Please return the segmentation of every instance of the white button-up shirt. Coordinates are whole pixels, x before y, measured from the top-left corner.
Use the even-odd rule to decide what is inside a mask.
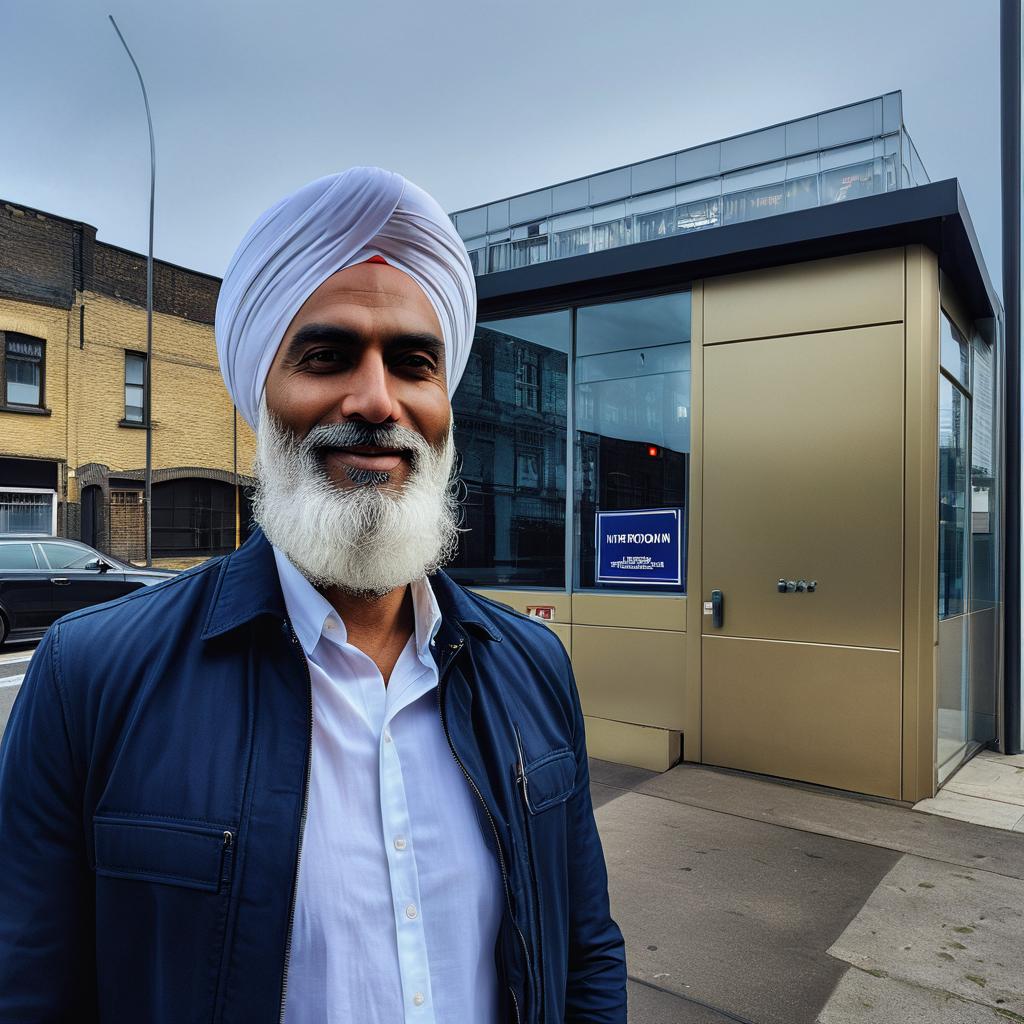
[[[504,897],[499,869],[478,823],[475,796],[452,755],[443,731],[437,701],[438,672],[430,646],[442,618],[427,579],[411,584],[416,628],[398,659],[387,686],[372,659],[347,642],[346,627],[330,603],[275,548],[275,556],[289,617],[309,663],[313,700],[312,768],[300,860],[285,1008],[286,1024],[494,1024],[498,1019],[498,990],[494,952]]]

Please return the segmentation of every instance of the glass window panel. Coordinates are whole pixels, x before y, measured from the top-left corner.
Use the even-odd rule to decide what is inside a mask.
[[[779,183],[723,196],[723,224],[738,223],[762,218],[784,212],[788,186],[784,183]]]
[[[941,365],[968,389],[970,389],[970,347],[966,339],[944,312],[940,319],[940,359]]]
[[[485,206],[456,213],[456,223],[458,231],[463,238],[469,238],[482,235],[487,231],[487,210]]]
[[[73,545],[65,544],[44,543],[40,545],[51,569],[60,569],[81,568],[96,558],[96,554]]]
[[[25,543],[16,543],[14,544],[0,544],[0,570],[34,570],[38,569],[31,544]],[[0,493],[0,525],[3,521],[2,503],[4,495]],[[6,530],[2,532],[14,532]]]
[[[126,384],[139,385],[144,385],[144,367],[145,361],[144,357],[130,353],[126,353],[125,362],[125,376]]]
[[[551,222],[552,230],[563,231],[572,228],[580,227],[591,224],[593,220],[593,211],[589,208],[572,213],[566,214],[553,218]]]
[[[627,244],[631,242],[631,224],[624,219],[619,219],[601,224],[595,224],[591,230],[591,250],[595,252]]]
[[[786,155],[792,155],[815,151],[819,148],[817,117],[811,117],[785,124],[786,146]]]
[[[826,148],[871,137],[881,133],[881,100],[873,100],[839,109],[818,115],[819,146]]]
[[[468,255],[474,275],[478,276],[487,272],[486,267],[486,248],[468,249]]]
[[[786,147],[785,126],[779,126],[750,133],[722,141],[721,146],[721,168],[723,172],[764,162],[778,160],[786,155]]]
[[[802,177],[812,174],[816,174],[819,168],[818,153],[808,155],[786,160],[786,168],[785,175],[787,179]]]
[[[676,208],[676,223],[677,231],[689,231],[698,230],[719,225],[721,218],[721,202],[720,198],[716,198],[682,205]]]
[[[509,226],[509,204],[507,200],[502,201],[490,204],[487,208],[487,228],[488,232],[504,229]]]
[[[577,312],[577,357],[609,352],[631,350],[689,342],[691,322],[691,292],[686,291],[647,298],[590,306],[580,307]]]
[[[510,258],[509,243],[505,242],[489,246],[488,251],[488,272],[497,272],[506,270],[510,268]]]
[[[720,196],[722,192],[722,178],[715,178],[705,179],[681,186],[676,189],[676,203],[684,203],[695,200]]]
[[[881,160],[821,172],[821,204],[829,204],[864,197],[883,191]]]
[[[626,167],[593,176],[589,179],[589,201],[591,205],[595,205],[623,198],[630,194],[630,168]]]
[[[510,223],[519,224],[528,221],[536,221],[546,219],[551,214],[552,190],[548,188],[510,199]]]
[[[590,224],[583,226],[553,233],[552,254],[553,258],[564,258],[589,253],[591,249],[591,229]]]
[[[784,181],[786,177],[786,165],[784,161],[772,164],[737,172],[723,176],[722,185],[723,193],[737,192],[747,189]]]
[[[632,191],[635,195],[672,186],[675,182],[675,155],[666,156],[634,165],[632,169]]]
[[[965,395],[945,376],[940,376],[939,391],[939,618],[945,618],[965,612],[965,585],[967,574],[966,522],[968,503],[967,435],[969,418],[968,402]]]
[[[891,92],[882,97],[883,108],[882,121],[882,128],[885,133],[898,132],[902,124],[901,97],[900,92]]]
[[[643,242],[668,237],[676,232],[676,209],[674,205],[668,208],[657,210],[648,213],[638,214],[634,217],[634,233],[633,238],[635,242]]]
[[[572,211],[588,205],[589,201],[589,179],[583,178],[553,187],[553,213]]]
[[[792,180],[786,182],[786,198],[785,207],[788,212],[810,208],[819,205],[818,180],[817,174]]]
[[[992,347],[977,338],[972,349],[974,358],[971,453],[971,526],[973,561],[972,568],[972,593],[975,603],[972,610],[994,606],[998,597],[998,577],[996,571],[996,477],[998,466],[995,444],[996,436],[996,386],[994,353]]]
[[[626,211],[634,213],[644,213],[672,209],[675,205],[675,188],[630,199],[626,204]]]
[[[53,500],[51,494],[27,494],[21,491],[0,491],[0,534],[9,533],[53,533]]]
[[[685,292],[581,308],[577,311],[576,418],[577,487],[576,491],[577,537],[575,578],[579,587],[621,590],[652,589],[644,584],[596,584],[596,512],[667,508],[682,510],[684,523],[689,470],[690,431],[690,294]],[[685,592],[684,585],[655,588],[661,591]],[[685,552],[685,528],[679,540]]]
[[[827,170],[832,168],[848,166],[873,159],[875,154],[873,141],[842,147],[824,151],[820,155],[820,165],[822,170]]]
[[[465,519],[456,557],[447,572],[466,585],[565,587],[566,436],[568,401],[568,362],[571,339],[571,318],[568,310],[482,323],[477,328],[473,346],[474,359],[479,357],[480,387],[459,388],[453,401],[456,443],[461,459],[461,478],[466,486]]]
[[[544,235],[511,242],[511,267],[516,268],[531,265],[548,260],[548,237]]]
[[[689,150],[676,154],[676,183],[683,183],[717,175],[721,172],[721,143],[712,144]]]
[[[6,363],[7,391],[6,400],[8,404],[39,406],[41,402],[41,363],[12,358],[9,354]]]

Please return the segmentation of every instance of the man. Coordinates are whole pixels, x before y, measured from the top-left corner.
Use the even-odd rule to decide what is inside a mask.
[[[0,754],[0,1022],[86,1021],[488,1024],[625,1021],[625,968],[621,934],[609,916],[606,873],[590,801],[582,714],[565,651],[546,627],[459,588],[438,569],[456,544],[451,396],[465,367],[475,319],[475,286],[464,247],[438,204],[398,174],[357,167],[307,185],[261,216],[229,265],[218,305],[216,331],[221,370],[236,406],[257,432],[257,532],[239,551],[121,600],[65,617],[48,632],[26,676]]]

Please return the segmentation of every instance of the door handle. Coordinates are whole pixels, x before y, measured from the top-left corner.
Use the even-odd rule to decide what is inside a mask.
[[[52,578],[51,582],[57,585],[67,585],[71,582],[69,578]]]
[[[722,628],[724,617],[724,604],[722,591],[717,589],[711,591],[712,613],[712,623],[714,628]]]

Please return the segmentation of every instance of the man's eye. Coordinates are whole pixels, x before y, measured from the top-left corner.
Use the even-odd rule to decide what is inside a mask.
[[[337,365],[341,360],[341,354],[335,350],[319,350],[309,353],[304,357],[303,362],[317,367],[332,366]]]
[[[434,361],[427,357],[418,355],[410,355],[406,357],[406,363],[418,369],[425,369],[433,371],[436,367]]]

